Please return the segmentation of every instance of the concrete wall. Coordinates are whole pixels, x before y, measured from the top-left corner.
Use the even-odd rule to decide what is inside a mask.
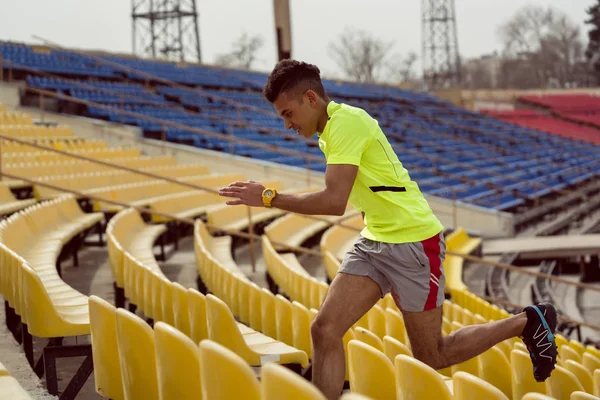
[[[3,104],[10,108],[19,106],[19,89],[25,85],[22,83],[0,83],[0,104]]]

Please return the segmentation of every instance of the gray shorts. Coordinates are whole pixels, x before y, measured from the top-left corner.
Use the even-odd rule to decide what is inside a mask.
[[[418,242],[394,244],[372,241],[361,236],[354,245],[352,250],[345,255],[338,273],[343,273],[370,277],[380,286],[383,298],[391,289],[393,298],[403,311],[418,312],[430,310],[441,306],[444,300],[444,293],[445,277],[442,264],[445,258],[446,247],[443,232],[426,240]]]

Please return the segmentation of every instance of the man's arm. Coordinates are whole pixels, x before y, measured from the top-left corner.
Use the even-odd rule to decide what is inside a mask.
[[[271,206],[284,210],[307,215],[343,215],[346,209],[348,199],[358,172],[358,166],[349,164],[328,164],[326,171],[326,188],[317,192],[301,194],[294,194],[278,193]],[[265,188],[258,182],[251,181],[249,182],[236,182],[218,191],[221,196],[237,198],[237,200],[231,200],[226,203],[229,205],[238,205],[243,204],[262,208],[262,193]]]
[[[358,166],[347,164],[329,164],[326,170],[326,188],[318,192],[301,194],[290,194],[282,193],[277,195],[271,204],[275,207],[285,210],[303,214],[322,215],[343,215],[346,209],[349,196],[353,186],[358,170]]]

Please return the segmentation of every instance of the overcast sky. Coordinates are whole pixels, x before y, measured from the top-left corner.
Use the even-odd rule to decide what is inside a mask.
[[[339,70],[328,53],[327,45],[348,27],[360,28],[371,32],[374,36],[394,41],[394,51],[402,55],[410,51],[421,53],[421,0],[291,0],[293,57],[317,64],[326,76],[339,76]],[[125,0],[0,0],[0,40],[35,42],[32,36],[37,35],[65,46],[89,49],[99,49],[131,53],[131,1]],[[264,45],[260,52],[256,68],[267,72],[276,61],[276,49],[273,22],[272,0],[197,0],[199,19],[202,57],[205,63],[213,63],[217,54],[228,51],[232,41],[244,32],[264,37]],[[585,10],[596,0],[455,0],[460,53],[464,57],[474,57],[500,48],[496,27],[526,4],[551,5],[565,12],[582,26],[582,34],[587,40],[587,28],[583,23],[586,17]]]

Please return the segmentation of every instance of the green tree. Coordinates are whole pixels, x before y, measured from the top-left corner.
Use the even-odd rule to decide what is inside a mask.
[[[600,82],[600,0],[596,0],[596,4],[588,8],[586,11],[589,17],[585,22],[592,26],[588,33],[589,43],[585,54],[588,60],[593,66],[596,78],[596,80]]]

